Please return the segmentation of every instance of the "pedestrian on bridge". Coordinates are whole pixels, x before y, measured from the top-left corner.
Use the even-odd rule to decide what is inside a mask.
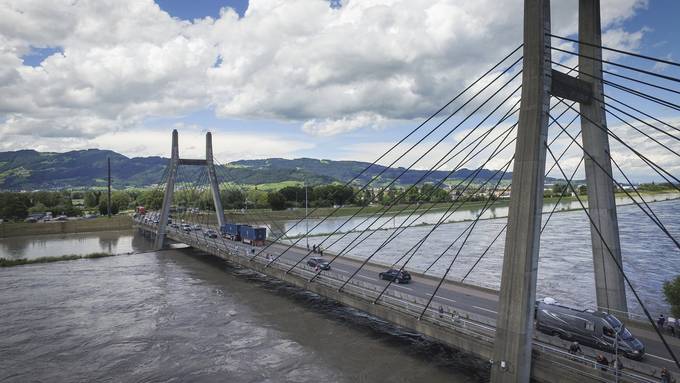
[[[661,371],[661,383],[675,383],[675,381],[668,370],[665,368],[664,367]]]
[[[607,358],[602,354],[598,354],[596,358],[596,363],[601,367],[599,368],[603,371],[607,371],[608,370],[609,362]]]
[[[663,314],[660,314],[658,319],[657,320],[658,327],[662,330],[666,321],[666,319]]]
[[[316,253],[317,247],[315,243],[313,246],[313,248],[312,252],[315,253]]]
[[[576,341],[575,341],[570,345],[569,349],[569,353],[573,355],[582,355],[583,353],[578,342]]]

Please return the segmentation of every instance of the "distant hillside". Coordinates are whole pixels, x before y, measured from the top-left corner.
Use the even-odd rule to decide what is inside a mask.
[[[143,187],[158,183],[168,163],[168,159],[160,157],[142,157],[130,158],[115,152],[107,150],[90,149],[60,153],[44,153],[33,150],[24,150],[9,152],[0,152],[0,190],[26,190],[92,187],[106,185],[107,165],[107,157],[111,158],[113,183],[115,187]],[[344,183],[352,179],[370,164],[364,162],[321,160],[308,158],[292,159],[271,158],[259,160],[241,160],[230,163],[218,172],[221,181],[252,185],[271,184],[294,182],[313,184],[339,182]],[[376,185],[384,185],[404,172],[404,168],[387,168],[377,165],[372,167],[358,178],[357,182],[364,183],[383,172],[376,180]],[[408,170],[399,180],[399,185],[412,184],[425,174],[426,170]],[[445,176],[448,172],[438,171],[426,177],[426,181],[435,182]],[[453,174],[452,179],[462,179],[471,174],[473,170],[463,169]],[[485,169],[478,174],[479,179],[485,179],[492,176],[495,171]],[[509,173],[503,178],[510,179]],[[187,171],[180,175],[186,177]]]

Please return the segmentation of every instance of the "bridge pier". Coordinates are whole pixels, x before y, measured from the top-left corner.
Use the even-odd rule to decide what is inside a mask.
[[[163,248],[170,209],[173,199],[174,191],[174,187],[176,179],[179,162],[178,137],[178,133],[175,128],[172,133],[172,138],[171,157],[169,167],[169,171],[159,220],[158,233],[155,240],[154,246],[157,250]]]
[[[522,95],[515,153],[512,184],[513,189],[510,201],[500,292],[499,308],[490,381],[495,383],[506,382],[529,382],[531,373],[534,312],[544,185],[547,130],[550,99],[551,69],[549,41],[550,25],[550,0],[524,0],[524,43]]]
[[[607,311],[612,310],[613,314],[627,313],[627,302],[623,275],[619,272],[616,262],[622,264],[620,242],[611,165],[608,136],[605,130],[607,126],[604,106],[599,100],[603,100],[603,88],[602,81],[597,79],[602,77],[602,62],[584,57],[584,55],[598,59],[602,59],[601,39],[600,0],[580,0],[579,5],[579,45],[579,63],[580,77],[592,87],[593,97],[590,103],[580,102],[582,138],[584,150],[594,158],[584,154],[586,178],[588,190],[588,207],[589,213],[597,228],[590,224],[597,304],[600,310]]]

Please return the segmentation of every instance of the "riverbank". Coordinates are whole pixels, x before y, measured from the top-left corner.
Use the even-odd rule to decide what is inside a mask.
[[[326,237],[332,235],[338,235],[356,233],[379,231],[387,231],[394,230],[396,226],[386,226],[388,227],[364,228],[345,231],[311,233],[307,235],[304,233],[293,235],[286,235],[285,239],[295,240],[304,237]],[[676,193],[672,194],[652,194],[642,195],[647,203],[680,200],[680,196]],[[576,197],[563,197],[560,202],[566,205],[562,207],[558,207],[554,213],[582,210],[581,206],[567,207],[569,203],[578,201]],[[399,225],[397,227],[407,229],[435,225],[435,222],[425,222],[415,223],[411,221],[409,224],[403,226]],[[469,211],[483,209],[484,203],[482,202],[473,206],[464,204],[455,210],[458,211]],[[555,204],[559,198],[544,198],[544,208],[543,215],[550,215],[552,208],[546,210],[545,206],[550,206]],[[477,218],[457,219],[449,219],[439,223],[443,225],[475,221]],[[502,208],[508,208],[509,200],[498,200],[492,206],[493,209]],[[508,217],[506,215],[492,215],[494,216],[480,217],[478,220],[482,221]],[[440,213],[447,212],[445,208],[434,207],[427,213]],[[617,206],[635,205],[629,200],[625,203],[618,203]],[[415,217],[425,211],[428,207],[423,207],[413,216]],[[386,213],[384,217],[391,219],[395,214]],[[580,196],[581,200],[587,205],[587,198]],[[405,212],[397,216],[406,216]],[[450,206],[449,202],[446,208]],[[409,209],[408,212],[414,211]],[[361,213],[358,217],[362,217]]]
[[[108,257],[127,254],[129,253],[112,254],[108,253],[103,253],[92,253],[83,255],[73,254],[58,256],[52,256],[35,258],[31,259],[27,258],[13,259],[0,258],[0,267],[10,267],[23,265],[47,263],[65,261],[84,259],[92,259]]]
[[[0,238],[14,237],[32,235],[62,234],[92,232],[101,231],[124,230],[132,229],[132,220],[130,216],[126,215],[117,215],[110,218],[106,217],[102,217],[90,219],[84,219],[64,221],[57,221],[41,223],[4,223],[0,224]]]

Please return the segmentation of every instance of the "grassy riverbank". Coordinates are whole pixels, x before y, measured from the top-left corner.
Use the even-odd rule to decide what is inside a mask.
[[[132,229],[132,220],[130,216],[126,215],[117,215],[110,218],[106,217],[102,217],[90,219],[84,219],[68,221],[57,221],[42,223],[26,223],[22,222],[16,223],[4,223],[0,224],[0,238],[33,235],[60,234],[120,230]]]
[[[23,258],[17,259],[12,259],[0,258],[0,267],[9,267],[32,264],[49,263],[54,262],[84,259],[91,259],[115,256],[120,254],[114,254],[98,252],[82,255],[73,254],[58,256],[41,257],[32,259]]]

